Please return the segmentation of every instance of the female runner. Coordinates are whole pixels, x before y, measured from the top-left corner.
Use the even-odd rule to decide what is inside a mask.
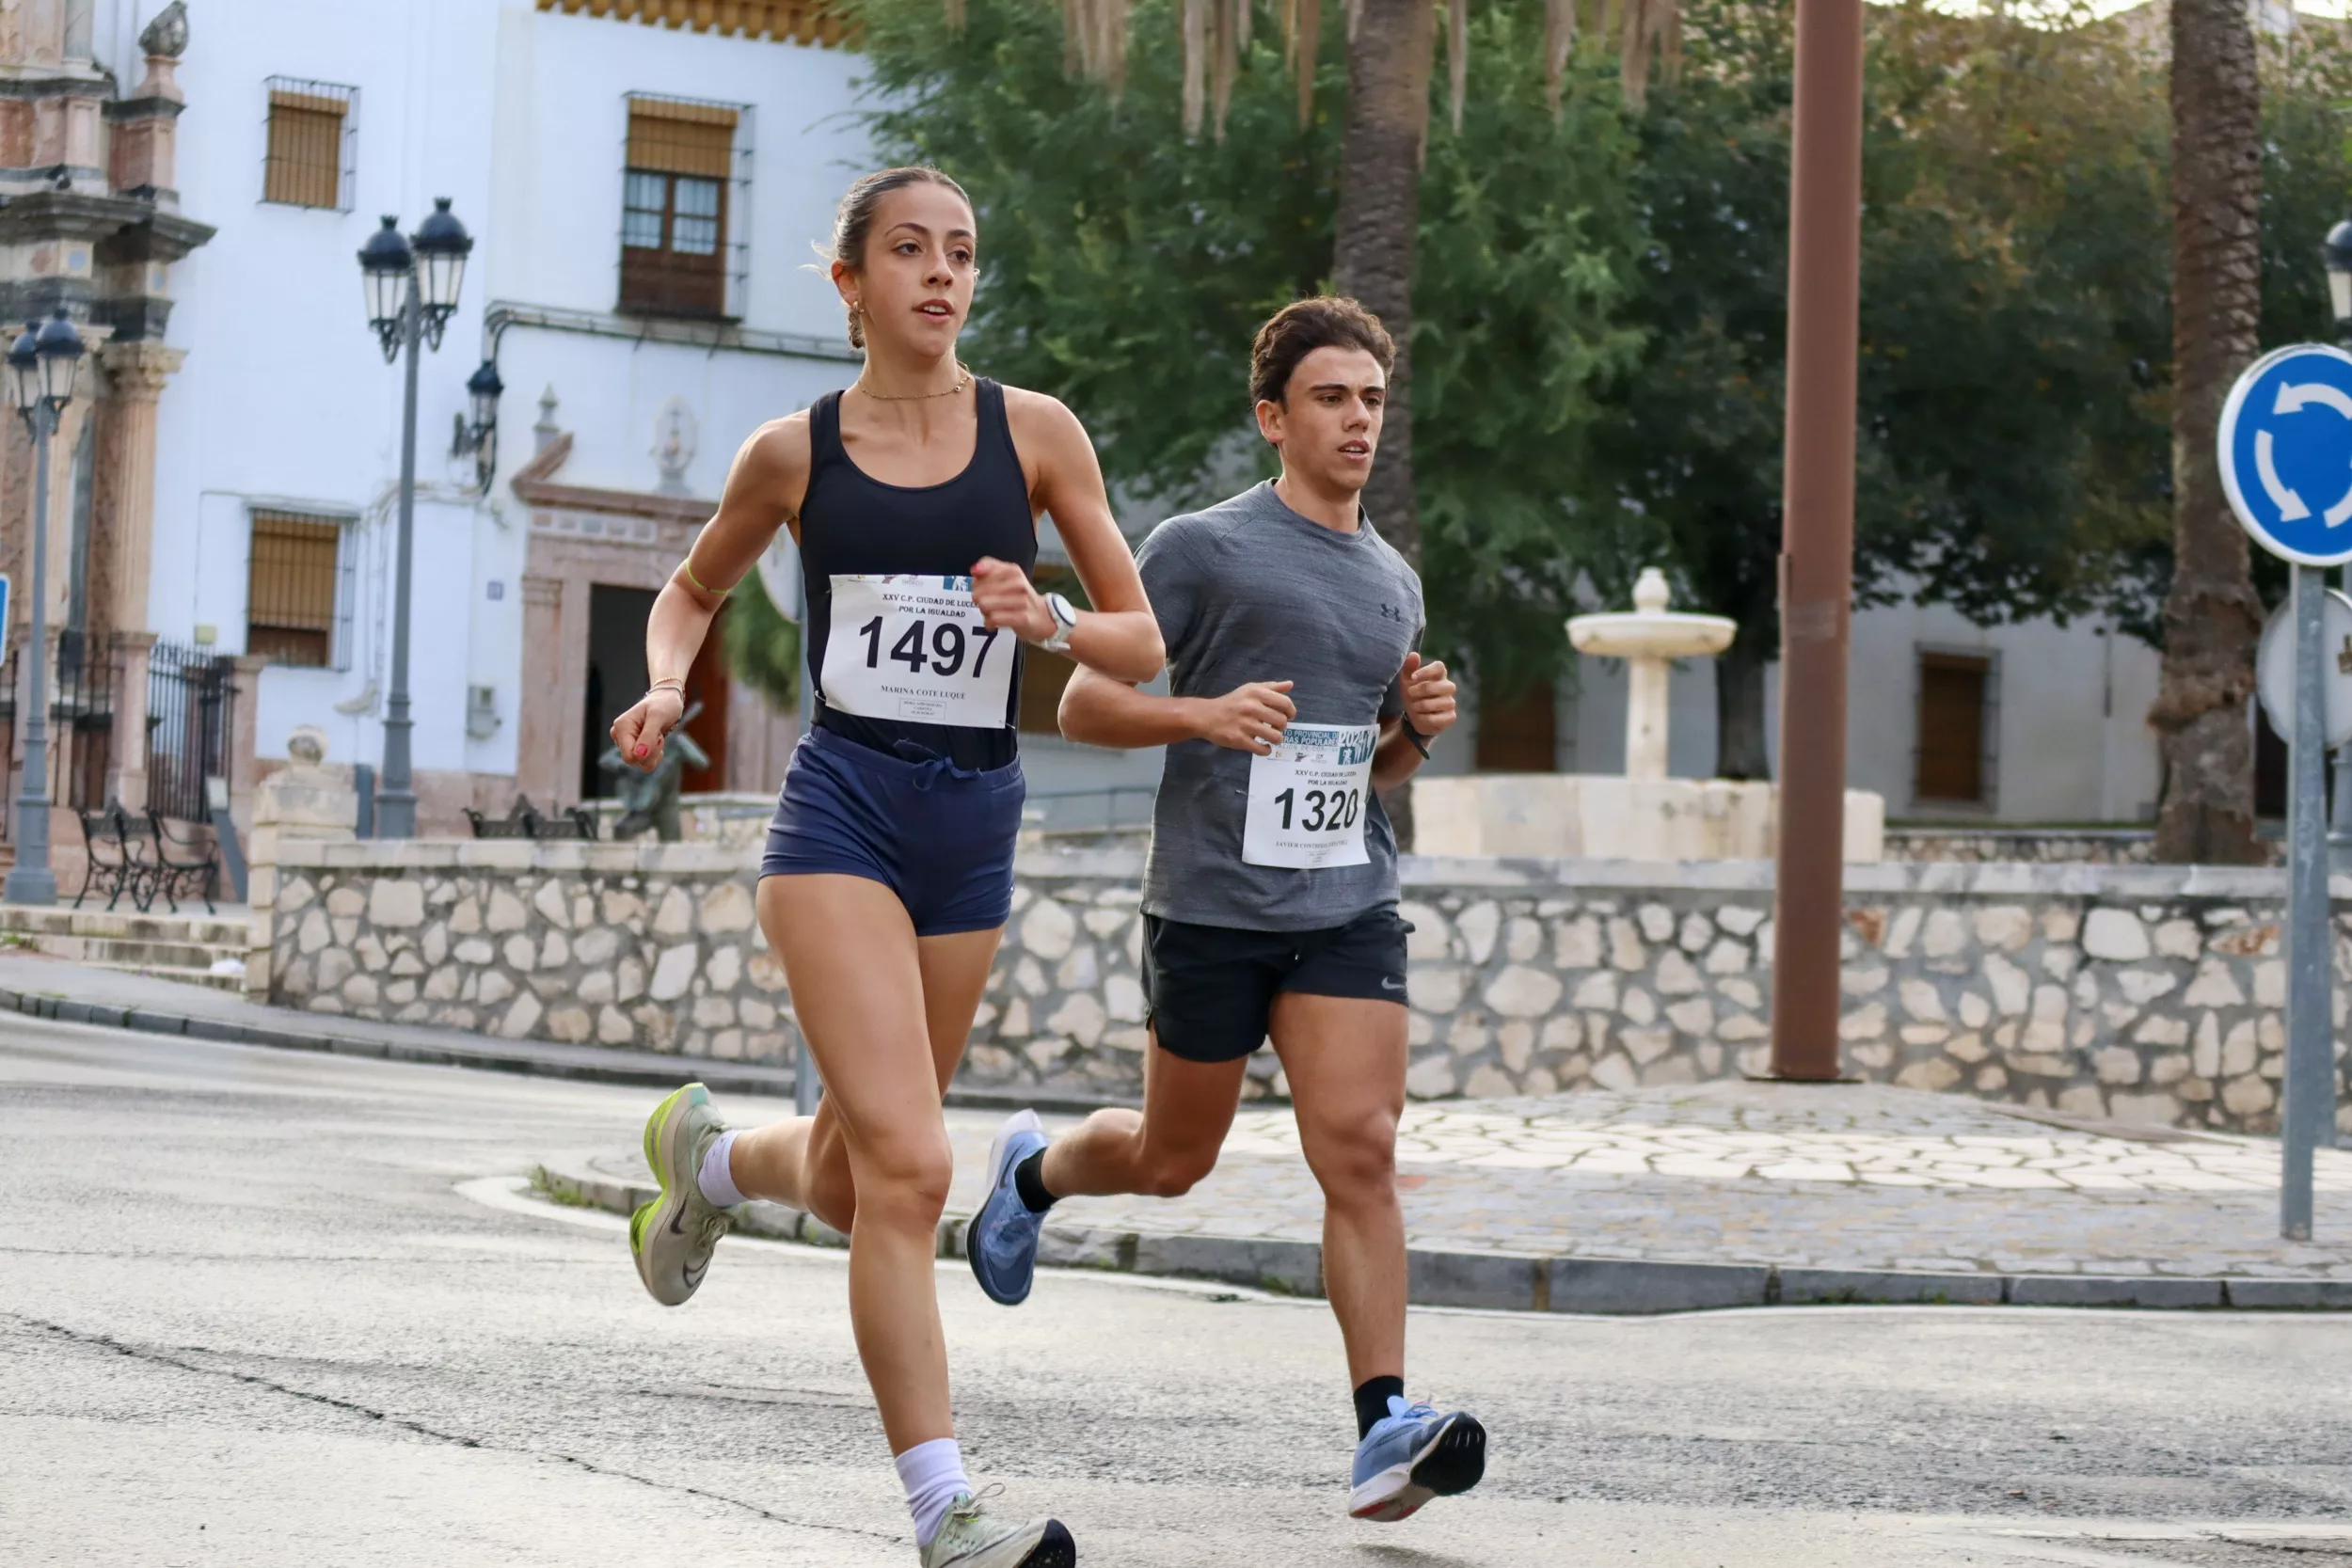
[[[923,1568],[1069,1568],[1076,1550],[1061,1523],[996,1519],[975,1500],[955,1440],[934,1273],[935,1235],[951,1178],[942,1095],[959,1062],[1009,911],[1014,848],[1025,791],[1015,750],[1021,643],[1051,647],[1119,682],[1147,681],[1160,670],[1164,647],[1083,427],[1057,400],[973,376],[954,355],[977,280],[975,212],[959,185],[937,170],[914,166],[865,176],[839,204],[830,267],[866,365],[852,388],[756,431],[736,457],[720,507],[656,601],[647,630],[651,689],[612,727],[624,757],[650,769],[682,714],[684,677],[723,598],[786,527],[802,551],[816,719],[788,768],[763,861],[757,910],[828,1091],[816,1117],[728,1131],[697,1084],[670,1095],[647,1120],[644,1144],[662,1195],[635,1214],[630,1240],[641,1278],[660,1302],[681,1304],[701,1282],[732,1206],[756,1196],[808,1212],[851,1237],[848,1281],[855,1338],[914,1517]],[[1050,512],[1095,610],[1084,613],[1031,586],[1038,515]]]

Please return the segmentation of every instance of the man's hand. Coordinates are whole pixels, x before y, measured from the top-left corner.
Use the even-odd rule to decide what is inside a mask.
[[[1282,736],[1297,709],[1287,694],[1294,685],[1291,681],[1248,683],[1220,698],[1206,700],[1199,735],[1219,746],[1267,755]]]
[[[1422,662],[1418,652],[1407,653],[1402,673],[1405,724],[1424,738],[1433,738],[1452,727],[1457,719],[1456,686],[1449,677],[1443,661]]]
[[[1023,641],[1041,642],[1053,635],[1057,626],[1053,615],[1021,566],[993,558],[982,558],[972,567],[973,595],[987,626],[1012,630]]]

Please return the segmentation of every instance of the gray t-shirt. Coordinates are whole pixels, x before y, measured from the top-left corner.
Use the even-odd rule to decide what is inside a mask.
[[[1417,575],[1364,519],[1352,534],[1327,529],[1297,514],[1264,483],[1216,507],[1166,520],[1146,538],[1136,561],[1167,646],[1170,690],[1177,697],[1216,697],[1250,682],[1290,680],[1299,725],[1363,726],[1402,713],[1401,669],[1424,627],[1422,596]],[[1168,746],[1143,891],[1144,911],[1177,922],[1267,931],[1307,930],[1341,925],[1399,899],[1394,832],[1375,798],[1362,804],[1366,863],[1308,869],[1246,863],[1242,854],[1252,754],[1197,738]]]

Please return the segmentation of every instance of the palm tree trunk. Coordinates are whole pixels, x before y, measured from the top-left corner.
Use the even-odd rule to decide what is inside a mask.
[[[1434,10],[1427,0],[1362,0],[1348,47],[1348,92],[1335,239],[1334,280],[1337,293],[1353,297],[1379,316],[1397,343],[1379,451],[1362,500],[1381,535],[1418,570],[1422,554],[1412,467],[1410,376],[1411,291],[1422,165],[1434,44]],[[1409,791],[1400,789],[1383,799],[1402,847],[1410,847],[1413,835]]]
[[[2164,611],[2166,643],[2159,697],[2149,718],[2159,732],[2167,779],[2155,848],[2163,862],[2246,863],[2262,856],[2254,835],[2251,744],[2248,710],[2262,610],[2249,577],[2248,539],[2229,513],[2218,472],[2215,437],[2229,387],[2258,352],[2260,142],[2255,46],[2244,0],[2171,0],[2170,98],[2173,120],[2174,277],[2174,572]]]

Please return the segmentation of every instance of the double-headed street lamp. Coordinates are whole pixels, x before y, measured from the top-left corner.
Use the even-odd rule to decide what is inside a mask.
[[[411,729],[408,671],[419,367],[423,347],[439,348],[446,325],[457,307],[466,261],[473,243],[451,210],[451,199],[442,198],[413,237],[400,235],[397,217],[389,215],[358,253],[370,322],[379,338],[388,363],[406,355],[390,679],[374,822],[379,837],[414,838],[417,817],[411,766]]]
[[[84,343],[62,308],[45,324],[28,324],[7,356],[8,400],[25,419],[35,442],[35,476],[30,573],[31,632],[24,765],[17,805],[17,854],[0,893],[10,904],[55,905],[57,884],[50,863],[47,725],[46,562],[49,507],[50,442],[72,396]]]

